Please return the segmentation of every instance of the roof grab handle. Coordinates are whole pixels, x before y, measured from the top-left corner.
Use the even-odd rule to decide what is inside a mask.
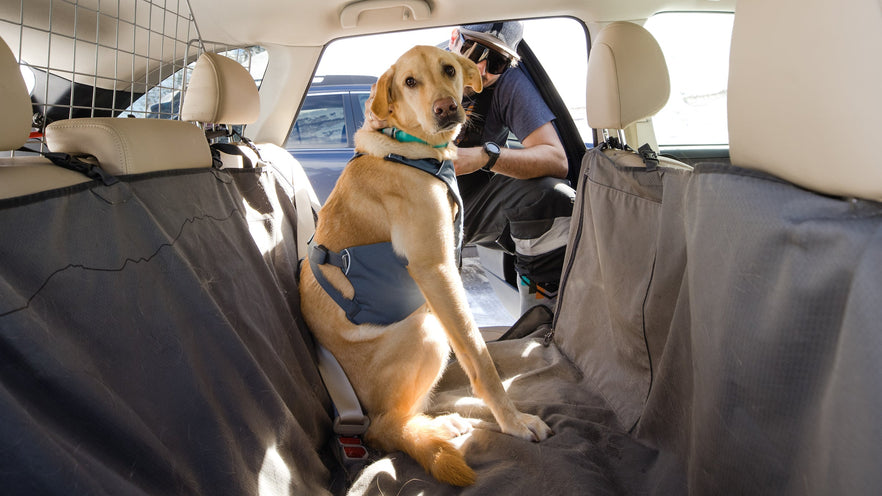
[[[340,14],[340,18],[341,26],[345,29],[353,28],[357,26],[361,14],[368,11],[376,11],[389,9],[389,13],[397,16],[397,12],[391,9],[399,9],[402,21],[414,20],[418,21],[428,19],[431,15],[431,7],[426,0],[360,0],[345,6]]]

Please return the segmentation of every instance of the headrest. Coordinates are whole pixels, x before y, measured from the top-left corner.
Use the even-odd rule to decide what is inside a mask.
[[[12,52],[6,43],[0,38],[0,107],[2,115],[0,119],[0,150],[14,150],[20,148],[28,139],[31,128],[32,117],[33,113],[30,98],[18,64]]]
[[[209,123],[235,125],[254,123],[259,116],[260,108],[258,89],[248,70],[232,59],[213,53],[204,53],[197,61],[187,87],[181,112],[182,120]]]
[[[57,121],[47,126],[45,136],[50,151],[67,153],[75,156],[88,155],[94,156],[102,168],[108,173],[114,175],[132,174],[175,169],[206,168],[212,165],[211,153],[203,131],[192,123],[171,120],[122,118],[83,118]]]
[[[882,201],[882,163],[874,147],[879,137],[879,117],[882,113],[882,92],[879,87],[882,76],[879,51],[882,46],[882,9],[878,0],[844,0],[833,8],[827,1],[780,0],[772,3],[761,0],[738,0],[733,31],[728,89],[728,110],[731,160],[734,165],[765,171],[805,188],[826,194]]]
[[[623,129],[635,122],[652,116],[664,107],[669,97],[670,85],[667,67],[662,51],[653,36],[641,26],[628,22],[615,22],[603,27],[592,44],[587,67],[587,96],[586,109],[589,126],[596,129]]]

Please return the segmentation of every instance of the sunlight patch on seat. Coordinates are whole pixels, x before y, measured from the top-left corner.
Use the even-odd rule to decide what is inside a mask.
[[[502,384],[505,391],[508,392],[509,389],[512,383],[522,375],[523,374],[518,374],[510,378],[503,380],[502,379]]]
[[[483,400],[479,398],[471,396],[465,396],[460,398],[455,401],[454,406],[458,409],[461,407],[465,408],[466,407],[482,408],[486,406]]]
[[[385,457],[371,464],[371,471],[380,474],[384,473],[390,476],[393,480],[397,480],[397,475],[392,459]],[[376,479],[376,475],[374,478]]]
[[[276,446],[274,445],[267,449],[258,477],[258,495],[261,496],[290,494],[292,479],[291,471],[279,453]]]
[[[543,346],[539,341],[533,340],[529,340],[531,341],[527,341],[521,354],[521,358],[527,358],[531,353],[534,350]]]

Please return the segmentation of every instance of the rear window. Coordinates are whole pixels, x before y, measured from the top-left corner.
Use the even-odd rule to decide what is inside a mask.
[[[185,68],[178,70],[150,89],[138,98],[127,108],[118,115],[121,117],[139,117],[169,119],[178,119],[182,97],[187,81],[195,66],[195,60]],[[258,46],[230,49],[219,53],[238,62],[250,71],[255,83],[259,86],[267,67],[268,55],[265,48]]]

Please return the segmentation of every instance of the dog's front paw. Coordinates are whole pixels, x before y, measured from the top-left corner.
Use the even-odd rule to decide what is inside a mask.
[[[501,426],[503,432],[507,434],[527,440],[538,442],[544,440],[554,433],[552,429],[543,421],[535,415],[519,412],[516,421],[512,422],[508,425]]]

